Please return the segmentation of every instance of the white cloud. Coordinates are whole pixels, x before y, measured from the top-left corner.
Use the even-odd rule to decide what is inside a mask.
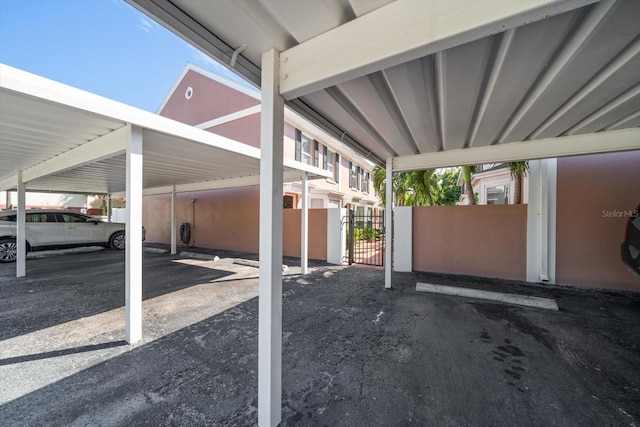
[[[144,18],[140,18],[139,25],[138,23],[138,28],[148,33],[150,33],[154,26],[154,24],[148,20]]]

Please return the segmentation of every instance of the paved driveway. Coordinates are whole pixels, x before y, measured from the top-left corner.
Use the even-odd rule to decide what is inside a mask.
[[[283,425],[335,426],[451,426],[524,425],[567,426],[640,425],[640,297],[636,294],[525,286],[508,282],[422,274],[394,274],[395,290],[385,292],[383,272],[375,269],[317,266],[304,278],[291,269],[284,283]],[[159,254],[144,254],[144,342],[132,347],[121,341],[124,333],[123,253],[108,251],[29,260],[29,278],[13,279],[13,266],[0,265],[0,424],[13,426],[58,425],[216,425],[239,426],[256,424],[257,386],[257,269],[224,261],[215,262],[175,258]],[[471,286],[557,298],[559,313],[415,292],[416,281]]]

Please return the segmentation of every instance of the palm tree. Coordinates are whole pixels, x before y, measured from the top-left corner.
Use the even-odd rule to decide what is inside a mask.
[[[507,163],[507,167],[510,169],[511,175],[514,180],[514,204],[522,204],[522,178],[528,176],[529,168],[528,161],[519,161],[517,162],[511,162]]]
[[[471,182],[471,175],[476,172],[476,165],[468,165],[466,166],[462,166],[462,172],[464,184],[465,193],[467,196],[468,205],[476,205],[476,200],[474,191]]]
[[[429,169],[427,170],[393,173],[393,184],[395,195],[395,204],[398,206],[405,206],[409,205],[420,206],[425,206],[433,204],[437,196],[437,192],[433,183],[435,169]],[[377,195],[381,198],[383,205],[386,203],[386,171],[384,168],[376,167],[373,173],[373,184]]]

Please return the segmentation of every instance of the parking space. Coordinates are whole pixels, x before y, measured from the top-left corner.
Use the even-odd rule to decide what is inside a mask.
[[[384,290],[384,273],[376,269],[316,266],[304,277],[292,267],[285,276],[283,294],[283,425],[637,425],[640,421],[637,397],[640,392],[640,296],[636,294],[526,285],[501,281],[414,273],[394,274],[394,290]],[[116,250],[29,259],[30,276],[16,280],[11,267],[0,266],[0,404],[0,418],[8,425],[255,425],[257,400],[257,268],[233,263],[223,252],[217,262],[145,252],[143,297],[144,341],[132,347],[124,343],[124,254]],[[416,281],[554,297],[561,310],[553,312],[415,292]]]

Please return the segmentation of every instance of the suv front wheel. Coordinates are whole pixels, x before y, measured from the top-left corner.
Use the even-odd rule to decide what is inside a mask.
[[[125,233],[122,231],[118,231],[111,236],[109,240],[109,245],[112,249],[121,250],[125,249]]]
[[[0,262],[3,263],[15,262],[17,257],[17,244],[15,239],[11,238],[0,239]]]

